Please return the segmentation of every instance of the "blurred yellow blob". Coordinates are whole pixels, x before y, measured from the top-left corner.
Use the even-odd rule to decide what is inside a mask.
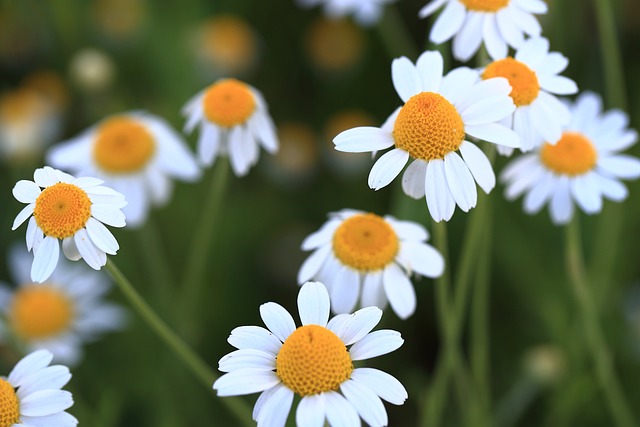
[[[69,92],[66,84],[61,77],[56,72],[49,70],[41,70],[28,75],[23,81],[23,86],[34,90],[51,103],[55,108],[64,109],[69,105]]]
[[[94,21],[99,29],[106,35],[114,39],[127,39],[134,35],[141,27],[147,15],[147,5],[145,0],[93,0],[91,7]]]
[[[299,123],[290,122],[279,125],[278,129],[280,144],[280,148],[274,159],[277,167],[282,169],[289,174],[300,175],[305,175],[316,167],[318,155],[316,143],[316,136],[312,130],[306,125]]]
[[[309,56],[313,64],[322,70],[334,72],[347,70],[359,63],[363,55],[365,44],[365,38],[360,28],[347,20],[329,20],[321,18],[311,24],[307,31],[306,38],[306,48]]]
[[[380,126],[370,114],[362,110],[356,109],[341,110],[328,119],[324,127],[325,153],[326,161],[329,167],[340,173],[347,175],[355,175],[371,165],[371,155],[367,153],[346,153],[335,150],[333,142],[333,138],[343,131],[353,128],[363,126]]]
[[[30,340],[47,338],[59,334],[68,328],[73,318],[73,304],[66,296],[51,286],[41,285],[30,285],[16,291],[10,311],[10,320],[15,331],[23,339]]]

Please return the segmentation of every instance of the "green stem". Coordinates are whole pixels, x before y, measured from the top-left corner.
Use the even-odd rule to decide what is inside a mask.
[[[496,411],[495,424],[498,427],[510,427],[518,424],[516,423],[522,416],[538,394],[540,389],[538,384],[531,379],[525,376],[515,383],[501,401],[498,406]]]
[[[411,58],[417,58],[419,52],[413,39],[407,30],[406,24],[402,22],[402,18],[398,10],[394,5],[386,7],[383,15],[376,28],[378,31],[380,38],[390,57],[395,58],[401,56],[407,56]]]
[[[162,308],[166,308],[171,298],[171,291],[175,283],[169,262],[163,249],[164,246],[160,238],[157,225],[152,218],[148,218],[145,225],[139,231],[140,253],[146,265],[147,272],[157,291]]]
[[[577,215],[566,228],[565,241],[565,257],[566,267],[572,287],[573,293],[581,315],[586,344],[595,364],[597,378],[604,393],[606,400],[615,422],[618,427],[631,427],[637,425],[631,412],[615,372],[610,352],[603,335],[598,319],[596,308],[588,281],[583,259],[579,224]]]
[[[147,324],[169,348],[171,348],[192,372],[207,388],[211,389],[213,384],[218,377],[214,371],[155,313],[111,259],[108,259],[105,268],[112,276],[114,280],[133,308]],[[251,409],[239,398],[226,398],[221,400],[228,408],[244,425],[253,426],[253,422],[248,414],[252,413]]]

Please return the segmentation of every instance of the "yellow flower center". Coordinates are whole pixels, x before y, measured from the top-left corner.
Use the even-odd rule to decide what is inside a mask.
[[[593,145],[590,140],[580,133],[574,132],[565,132],[559,141],[554,145],[546,143],[543,146],[540,153],[542,163],[549,169],[554,172],[571,176],[580,175],[592,170],[596,163],[597,159],[597,153]]]
[[[306,325],[295,330],[284,342],[276,359],[276,372],[278,376],[287,387],[301,396],[311,395],[338,389],[341,383],[349,379],[353,369],[353,364],[345,345],[333,332],[326,328],[318,325]]]
[[[45,188],[36,200],[33,214],[37,224],[46,236],[52,236],[61,239],[72,236],[79,230],[84,227],[91,214],[91,201],[85,192],[80,188],[74,185],[66,183],[58,183],[46,188]]]
[[[28,341],[51,337],[69,329],[74,316],[73,303],[67,296],[60,291],[48,285],[28,285],[17,290],[11,304],[9,316],[13,330],[22,338]]]
[[[535,72],[523,63],[511,57],[509,57],[495,61],[488,65],[482,75],[483,80],[496,77],[503,77],[508,80],[513,90],[509,94],[517,107],[531,104],[537,97],[540,90],[540,86]]]
[[[422,92],[409,99],[401,109],[395,122],[393,133],[396,147],[406,151],[414,158],[426,160],[441,159],[447,154],[458,149],[465,137],[464,124],[460,115],[454,106],[446,99],[437,93],[429,92]]]
[[[496,12],[501,9],[507,6],[510,0],[459,0],[464,4],[468,10],[479,12]]]
[[[99,167],[108,173],[123,174],[138,172],[147,164],[154,154],[156,146],[153,135],[143,125],[128,117],[113,117],[102,123],[98,128],[95,143],[93,147],[93,153],[94,159]]]
[[[255,110],[256,106],[256,101],[250,89],[246,84],[235,79],[226,79],[217,82],[210,86],[206,91],[203,98],[203,107],[206,118],[210,121],[220,126],[229,128],[246,122]]]
[[[5,380],[0,378],[0,427],[10,427],[20,422],[19,401],[13,386]]]
[[[333,248],[335,255],[343,264],[362,271],[371,271],[380,270],[393,261],[398,251],[399,245],[397,235],[389,224],[382,218],[374,214],[357,214],[345,220],[336,231],[333,238]]]

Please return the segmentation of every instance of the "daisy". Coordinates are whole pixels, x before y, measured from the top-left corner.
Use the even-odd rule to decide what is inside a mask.
[[[556,224],[568,223],[573,216],[574,202],[587,214],[595,214],[602,210],[603,197],[615,201],[623,201],[629,192],[619,179],[637,179],[640,175],[640,162],[637,158],[618,153],[633,145],[637,141],[638,135],[636,131],[628,129],[628,116],[620,110],[611,110],[602,114],[602,102],[599,96],[590,92],[585,92],[579,96],[575,103],[569,106],[572,116],[571,122],[564,130],[560,139],[553,145],[546,143],[534,152],[521,156],[508,165],[500,176],[507,186],[505,196],[511,200],[526,192],[523,205],[526,213],[535,214],[548,202],[552,221]]]
[[[302,250],[314,251],[301,266],[297,280],[301,284],[309,280],[318,280],[326,285],[331,297],[333,313],[352,312],[359,297],[362,306],[376,306],[383,309],[389,301],[393,310],[399,317],[406,319],[414,313],[416,306],[416,295],[409,277],[413,272],[432,278],[440,277],[444,269],[444,259],[436,249],[425,243],[429,235],[421,225],[408,221],[400,221],[390,216],[381,217],[371,213],[347,209],[332,214],[320,230],[307,237],[302,244]]]
[[[545,141],[554,143],[560,138],[563,128],[569,123],[571,116],[567,106],[558,100],[553,94],[564,95],[573,94],[579,91],[574,81],[558,74],[568,66],[568,59],[558,52],[549,52],[549,42],[544,37],[530,38],[517,50],[515,56],[496,60],[488,65],[481,74],[483,79],[503,77],[508,80],[512,88],[510,95],[516,106],[516,111],[502,122],[511,128],[520,136],[522,143],[521,151],[529,151]],[[498,146],[499,151],[504,154],[511,154],[512,148]]]
[[[453,56],[460,61],[468,61],[478,50],[483,40],[489,55],[493,58],[500,58],[506,56],[509,46],[518,49],[524,40],[524,34],[534,37],[541,35],[541,26],[533,15],[547,13],[547,6],[542,0],[433,0],[422,8],[418,13],[421,18],[427,17],[446,4],[445,8],[435,22],[430,33],[430,40],[434,43],[439,44],[453,38]]]
[[[34,171],[34,181],[22,180],[16,183],[13,189],[13,195],[19,202],[27,204],[14,220],[12,230],[16,229],[29,218],[26,234],[27,249],[34,251],[34,259],[31,269],[31,279],[35,282],[43,282],[51,275],[58,262],[60,246],[58,240],[62,240],[62,249],[65,256],[70,259],[76,261],[83,258],[89,266],[97,270],[106,264],[106,254],[116,255],[119,246],[113,235],[103,224],[119,227],[125,227],[125,217],[121,210],[127,203],[122,194],[102,185],[103,181],[97,178],[87,177],[76,178],[58,170],[45,166]]]
[[[375,163],[369,175],[368,185],[375,190],[385,187],[401,172],[411,156],[414,160],[405,171],[402,181],[403,190],[408,195],[417,199],[425,196],[430,213],[435,221],[450,220],[457,204],[465,213],[475,206],[477,199],[476,182],[487,194],[495,185],[495,176],[489,160],[479,148],[465,138],[465,134],[497,144],[518,148],[521,140],[513,131],[497,123],[514,112],[515,106],[509,95],[511,87],[505,78],[496,78],[479,81],[479,73],[466,67],[454,69],[443,77],[443,60],[440,52],[428,51],[421,54],[415,66],[404,56],[392,62],[392,77],[395,89],[405,104],[394,112],[381,127],[359,127],[342,132],[334,140],[336,150],[348,152],[374,152],[395,146]]]
[[[60,389],[70,380],[71,376],[67,367],[59,365],[49,366],[53,358],[53,354],[46,350],[39,350],[26,356],[18,362],[10,373],[8,377],[0,377],[0,425],[10,427],[44,426],[51,427],[75,427],[78,423],[75,417],[64,411],[73,405],[72,393]]]
[[[129,112],[108,117],[76,137],[52,148],[48,153],[47,158],[48,163],[57,168],[68,170],[78,176],[93,176],[104,180],[108,186],[124,195],[128,203],[123,209],[128,226],[138,226],[145,222],[151,204],[160,205],[166,203],[171,194],[172,178],[187,181],[193,181],[200,177],[200,171],[193,155],[182,138],[162,118],[143,112]]]
[[[309,282],[302,286],[298,296],[298,307],[302,326],[297,328],[291,315],[281,306],[272,302],[260,306],[261,317],[268,329],[256,326],[238,327],[231,332],[228,342],[238,349],[219,360],[219,369],[226,373],[212,385],[220,396],[242,395],[261,392],[253,411],[253,419],[261,426],[284,426],[296,394],[301,397],[296,412],[296,424],[302,426],[322,426],[326,421],[333,426],[360,426],[360,417],[371,426],[385,426],[389,422],[381,398],[395,405],[402,405],[407,397],[407,392],[400,382],[391,375],[372,368],[354,368],[354,361],[364,360],[392,352],[402,345],[403,340],[398,332],[390,330],[371,331],[381,319],[382,311],[375,307],[364,308],[352,314],[341,314],[329,320],[330,302],[326,288],[319,282]]]
[[[397,0],[299,0],[298,2],[304,6],[314,6],[322,4],[324,5],[325,14],[329,17],[334,19],[344,17],[348,15],[353,15],[355,21],[364,26],[371,26],[378,22],[382,14],[383,7],[388,4]]]
[[[103,296],[111,287],[105,275],[94,274],[84,266],[63,260],[47,281],[42,284],[34,284],[27,273],[31,262],[29,254],[21,247],[14,247],[10,252],[10,261],[9,266],[17,287],[0,286],[0,310],[6,322],[2,330],[26,346],[28,350],[46,349],[54,353],[56,361],[70,365],[76,364],[82,358],[82,344],[87,341],[95,340],[104,332],[120,329],[124,324],[124,312],[120,307],[103,301]]]
[[[199,161],[206,166],[212,165],[218,155],[228,154],[233,171],[238,176],[244,176],[257,161],[259,156],[259,145],[272,154],[278,150],[278,142],[273,122],[267,111],[267,105],[260,92],[247,84],[235,79],[220,79],[194,97],[184,106],[183,113],[187,118],[185,132],[190,133],[200,123],[200,135],[197,148]]]

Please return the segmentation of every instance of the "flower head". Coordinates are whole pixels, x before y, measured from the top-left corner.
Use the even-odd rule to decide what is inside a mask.
[[[394,146],[394,148],[380,157],[369,174],[368,185],[375,190],[383,188],[398,176],[410,158],[415,159],[405,171],[402,182],[404,192],[414,198],[426,197],[428,207],[434,221],[449,220],[457,205],[465,212],[474,207],[477,200],[476,181],[487,194],[495,185],[495,176],[489,160],[477,146],[465,138],[467,134],[493,143],[513,147],[520,147],[520,139],[513,131],[497,123],[514,112],[515,106],[509,95],[511,87],[506,79],[500,77],[481,81],[478,72],[465,67],[454,69],[443,77],[443,60],[440,52],[428,51],[422,54],[414,66],[405,56],[394,60],[392,66],[392,79],[397,92],[405,104],[394,112],[381,127],[360,127],[341,132],[334,140],[336,150],[348,152],[374,152]]]
[[[211,166],[219,154],[229,154],[231,166],[237,176],[246,175],[251,167],[257,162],[259,155],[259,144],[270,153],[277,152],[278,144],[274,125],[268,113],[266,103],[260,93],[254,88],[238,80],[229,78],[219,80],[192,98],[182,110],[187,119],[185,130],[189,134],[200,123],[200,135],[197,148],[199,160],[206,166]]]
[[[124,322],[124,314],[121,308],[103,301],[103,296],[109,289],[109,283],[104,275],[94,274],[85,267],[63,260],[47,281],[42,284],[33,284],[29,277],[30,255],[21,247],[14,247],[10,252],[10,266],[17,288],[0,287],[0,310],[6,323],[2,329],[11,335],[30,350],[46,349],[54,353],[56,360],[69,365],[78,363],[82,355],[82,343],[96,339],[104,332],[120,329]]]
[[[53,354],[46,350],[38,350],[26,356],[18,362],[7,377],[0,377],[0,427],[25,426],[73,427],[79,424],[75,417],[64,411],[73,405],[73,399],[71,393],[60,389],[70,381],[71,375],[67,367],[59,365],[49,366],[53,358]]]
[[[569,108],[573,117],[563,131],[560,139],[554,144],[545,143],[532,153],[521,156],[508,164],[500,176],[507,186],[505,194],[508,199],[513,199],[524,193],[524,211],[530,214],[536,213],[549,201],[551,220],[558,225],[569,222],[573,216],[574,202],[587,214],[594,214],[601,211],[603,198],[618,201],[624,200],[629,192],[619,179],[637,179],[640,175],[640,162],[637,158],[618,153],[633,145],[637,141],[638,135],[636,131],[628,129],[628,116],[620,110],[611,110],[602,114],[602,102],[599,96],[590,92],[585,92]]]
[[[67,258],[76,261],[82,258],[94,269],[99,270],[106,262],[106,254],[116,255],[119,246],[113,235],[103,224],[119,227],[125,226],[125,217],[121,210],[127,203],[122,194],[102,185],[102,180],[90,177],[77,178],[48,166],[34,171],[34,181],[21,180],[13,187],[13,195],[20,202],[27,204],[14,220],[12,230],[16,229],[29,218],[26,236],[27,249],[34,251],[34,259],[31,269],[31,279],[36,282],[43,282],[51,275],[58,262],[60,246],[58,240],[62,240],[62,249]]]
[[[554,143],[559,140],[563,129],[569,122],[571,117],[567,106],[558,100],[553,94],[564,95],[576,93],[578,89],[574,81],[558,74],[568,66],[568,59],[558,52],[549,52],[549,42],[544,37],[530,38],[517,50],[515,56],[495,60],[486,67],[482,73],[482,79],[503,77],[508,80],[512,88],[510,95],[516,106],[515,112],[503,121],[520,136],[522,143],[521,151],[529,151],[545,142]],[[510,154],[512,149],[498,146],[504,154]]]
[[[432,278],[439,277],[444,269],[444,260],[440,253],[425,241],[428,237],[427,231],[419,224],[408,221],[400,221],[390,216],[381,217],[371,213],[345,209],[332,215],[321,229],[307,237],[303,243],[301,248],[314,251],[302,265],[298,275],[300,285],[308,280],[318,280],[325,284],[331,296],[332,310],[337,313],[351,312],[359,298],[363,307],[376,306],[383,309],[389,301],[391,306],[398,316],[405,319],[414,313],[416,306],[416,298],[413,286],[408,276],[413,272]]]
[[[302,6],[314,6],[322,4],[324,5],[325,14],[329,17],[334,19],[344,17],[348,15],[353,15],[354,19],[362,26],[371,26],[378,22],[382,14],[384,6],[396,0],[297,0]]]
[[[429,16],[446,4],[445,8],[436,20],[430,32],[430,40],[437,44],[443,43],[453,37],[453,54],[456,59],[463,61],[469,60],[478,50],[483,41],[490,56],[494,58],[501,58],[507,56],[508,46],[518,49],[524,41],[524,34],[534,37],[541,35],[541,26],[533,15],[547,13],[547,6],[542,0],[433,0],[420,10],[419,15],[422,19]]]
[[[260,308],[261,317],[268,329],[256,326],[239,327],[233,330],[228,340],[237,350],[223,357],[219,363],[219,369],[226,373],[212,385],[221,396],[240,395],[261,392],[252,414],[259,426],[284,426],[296,393],[301,397],[296,413],[297,425],[323,425],[326,419],[330,425],[359,426],[361,417],[370,426],[383,426],[389,424],[381,398],[398,406],[408,398],[406,391],[399,381],[390,375],[372,368],[355,368],[352,362],[379,356],[393,351],[402,345],[403,341],[398,332],[389,330],[371,331],[381,319],[382,311],[375,307],[368,307],[351,314],[341,314],[329,320],[330,302],[326,288],[321,283],[308,282],[299,290],[298,307],[302,325],[297,328],[291,315],[281,306],[275,303],[265,303]]]
[[[181,137],[163,119],[146,113],[132,112],[110,116],[76,137],[52,148],[48,153],[47,160],[54,167],[68,170],[79,176],[94,176],[103,180],[110,187],[124,195],[128,203],[123,209],[128,226],[139,226],[145,221],[151,204],[159,205],[165,203],[171,195],[172,178],[188,181],[193,181],[201,175],[194,157]]]

